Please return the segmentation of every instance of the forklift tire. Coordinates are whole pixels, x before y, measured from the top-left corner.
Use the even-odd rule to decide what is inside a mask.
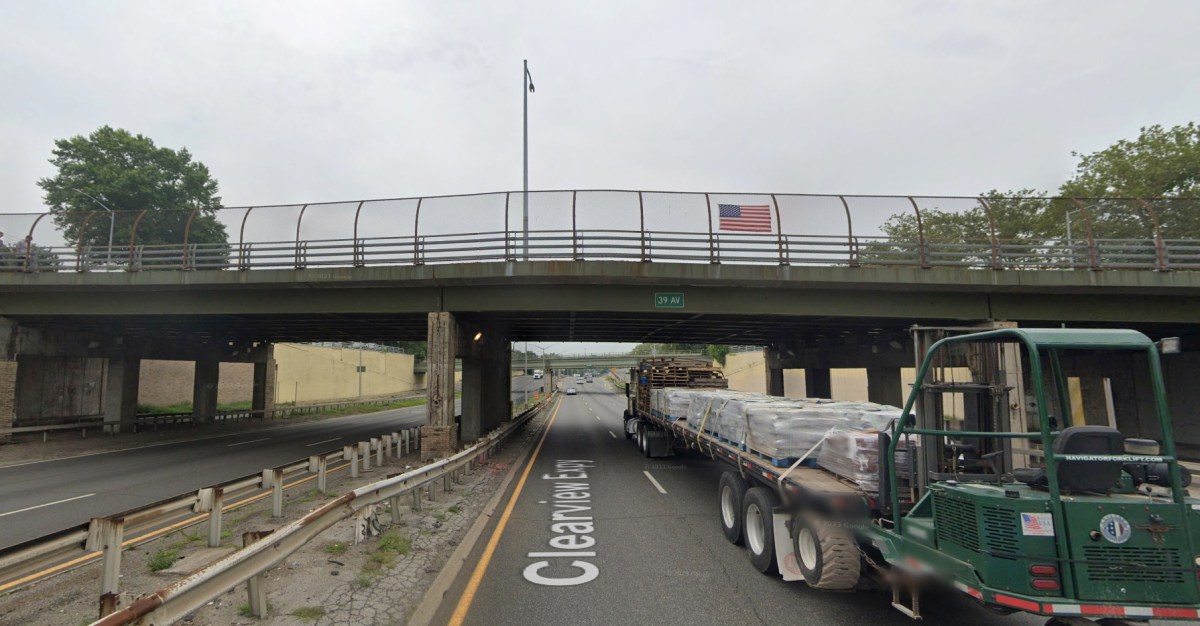
[[[743,521],[741,512],[745,494],[748,488],[744,479],[736,473],[725,471],[719,480],[718,500],[722,529],[727,540],[734,545],[743,545]]]
[[[778,572],[775,555],[773,520],[773,511],[780,503],[774,492],[764,487],[752,487],[746,491],[743,501],[743,532],[748,555],[753,566],[763,574],[773,574]]]
[[[1142,620],[1127,620],[1119,618],[1100,618],[1096,623],[1100,626],[1148,626],[1150,622]]]
[[[811,587],[828,590],[849,590],[855,587],[861,577],[861,562],[859,550],[853,535],[847,529],[832,526],[813,516],[804,514],[795,516],[791,527],[794,555],[807,584]]]

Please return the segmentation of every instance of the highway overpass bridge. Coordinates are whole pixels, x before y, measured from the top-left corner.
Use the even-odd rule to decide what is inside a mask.
[[[1026,326],[1133,327],[1155,337],[1197,335],[1200,296],[1200,244],[1168,241],[1155,231],[1142,240],[1104,240],[1089,230],[1084,240],[1019,246],[994,239],[984,242],[897,241],[848,233],[824,235],[789,232],[786,211],[799,206],[791,195],[760,199],[775,209],[771,232],[722,232],[710,206],[708,224],[689,232],[653,229],[649,195],[630,191],[643,213],[640,227],[624,231],[577,228],[577,193],[553,191],[568,201],[571,229],[533,231],[528,238],[511,228],[505,193],[504,230],[461,234],[420,232],[421,210],[439,199],[416,199],[417,231],[406,236],[360,238],[357,208],[353,238],[305,240],[298,220],[295,241],[245,239],[245,223],[256,209],[245,209],[239,242],[221,246],[138,246],[133,236],[128,246],[100,253],[86,245],[48,247],[58,264],[19,259],[0,270],[0,429],[25,404],[60,395],[81,405],[88,393],[102,395],[103,411],[115,430],[133,418],[140,359],[181,359],[197,361],[194,407],[199,417],[214,410],[217,367],[222,360],[255,362],[255,408],[272,406],[272,342],[429,340],[430,454],[474,437],[504,417],[511,341],[576,341],[739,344],[768,346],[769,389],[782,394],[782,368],[804,368],[810,395],[828,393],[830,367],[868,367],[872,398],[890,399],[899,393],[899,368],[914,361],[910,327],[1004,321]],[[1186,382],[1200,367],[1193,353],[1168,357],[1168,373],[1179,380],[1174,400],[1182,413],[1200,404],[1200,392]],[[105,358],[107,381],[96,390],[83,389],[70,363]],[[462,433],[453,426],[453,367],[459,357],[464,365]],[[715,194],[693,194],[671,201],[690,207],[724,201]],[[1200,446],[1200,420],[1188,420],[1179,437]]]
[[[530,358],[527,364],[524,359],[516,358],[513,363],[514,368],[526,370],[527,374],[536,369],[572,372],[587,370],[607,371],[612,368],[625,369],[636,366],[646,355],[633,355],[626,353],[619,354],[569,355],[548,355],[544,358],[540,357]],[[663,358],[673,357],[689,359],[712,359],[708,355],[696,353],[665,353],[654,355]],[[422,374],[427,372],[427,360],[421,360],[414,363],[414,372]]]

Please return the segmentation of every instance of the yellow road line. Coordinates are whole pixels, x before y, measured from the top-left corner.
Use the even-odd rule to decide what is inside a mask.
[[[461,626],[468,612],[484,576],[519,496],[530,472],[557,416],[562,403],[561,397],[537,445],[533,451],[507,505],[498,522],[482,554],[479,562],[473,572],[448,623],[451,626]]]

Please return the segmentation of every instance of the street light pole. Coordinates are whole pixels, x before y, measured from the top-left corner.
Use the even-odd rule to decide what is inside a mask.
[[[524,59],[523,84],[523,260],[529,260],[529,217],[528,194],[529,182],[528,165],[528,94],[535,91],[528,68],[528,62]]]
[[[108,237],[107,254],[106,263],[111,264],[111,258],[115,220],[115,212],[102,202],[93,196],[79,189],[72,188],[72,191],[86,196],[101,206],[110,213],[110,227]]]

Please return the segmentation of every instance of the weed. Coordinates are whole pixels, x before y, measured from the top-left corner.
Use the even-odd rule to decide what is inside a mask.
[[[223,539],[228,539],[232,537],[232,530],[228,529],[223,529],[220,534],[220,539],[225,540]]]
[[[289,614],[293,616],[306,621],[313,621],[325,615],[325,610],[319,606],[311,606],[307,607],[301,607],[294,610]]]
[[[379,544],[379,550],[382,552],[389,552],[404,556],[410,552],[412,544],[411,538],[401,535],[394,531],[387,531],[381,538]]]
[[[307,502],[314,501],[322,495],[316,488],[310,490],[295,500],[296,503],[302,503]]]
[[[243,603],[238,608],[238,616],[250,618],[254,617],[249,603]],[[268,616],[274,612],[274,608],[272,604],[268,603],[266,612]]]
[[[179,558],[179,548],[165,548],[157,551],[148,561],[148,567],[153,572],[161,571],[170,568]]]
[[[366,573],[360,573],[355,579],[354,584],[359,588],[363,589],[368,588],[372,584],[372,580],[371,576]]]
[[[451,514],[456,514],[460,512],[460,510],[458,506],[455,505],[448,507],[447,512]]]
[[[326,545],[324,548],[325,552],[332,555],[340,555],[346,552],[347,548],[346,544],[339,542],[335,542]]]

